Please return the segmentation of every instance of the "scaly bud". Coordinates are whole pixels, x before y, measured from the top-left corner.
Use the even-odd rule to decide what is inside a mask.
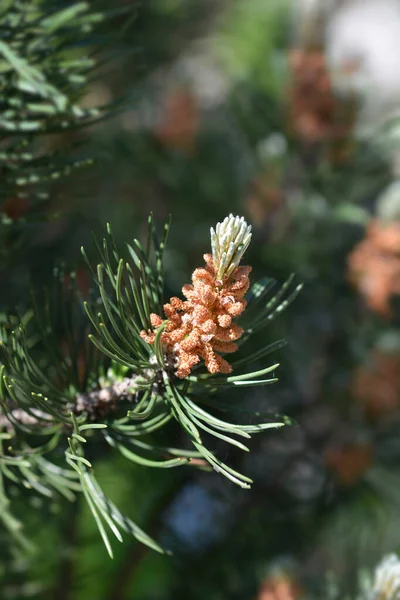
[[[222,223],[217,223],[215,230],[210,228],[211,238],[212,258],[217,280],[221,281],[228,280],[238,266],[251,240],[251,226],[248,226],[243,217],[234,217],[231,213]]]

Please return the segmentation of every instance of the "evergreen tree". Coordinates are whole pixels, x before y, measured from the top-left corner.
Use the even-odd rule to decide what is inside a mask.
[[[325,49],[325,31],[336,4],[249,0],[223,3],[152,0],[148,2],[69,2],[39,0],[0,3],[0,168],[2,300],[0,350],[0,596],[7,598],[189,599],[328,600],[395,600],[398,596],[399,511],[398,438],[400,364],[397,298],[400,288],[397,118],[363,131],[359,126],[361,98],[351,85],[359,64],[344,65],[343,73],[331,70]]]

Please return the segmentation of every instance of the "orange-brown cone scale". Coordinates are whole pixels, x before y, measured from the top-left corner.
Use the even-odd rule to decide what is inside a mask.
[[[211,374],[222,373],[226,374],[232,372],[232,367],[219,353],[233,353],[238,349],[235,343],[242,335],[244,330],[232,321],[243,312],[246,306],[245,295],[249,287],[249,275],[252,267],[239,265],[227,281],[217,281],[211,254],[204,254],[206,266],[195,270],[192,276],[192,284],[183,285],[182,291],[187,301],[174,297],[163,307],[167,322],[165,329],[161,335],[167,354],[176,356],[177,362],[176,375],[182,379],[189,375],[193,367],[203,359],[207,369]],[[151,320],[153,331],[141,331],[141,336],[149,345],[154,343],[157,329],[164,321],[159,315],[152,313]]]

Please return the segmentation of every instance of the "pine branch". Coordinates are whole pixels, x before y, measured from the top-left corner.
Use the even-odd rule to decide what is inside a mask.
[[[220,441],[248,452],[245,442],[254,434],[288,424],[288,419],[265,416],[261,422],[244,424],[216,416],[220,404],[217,396],[222,390],[273,383],[277,363],[251,371],[248,367],[249,360],[241,359],[238,373],[229,374],[233,368],[219,354],[236,352],[237,346],[228,340],[248,337],[286,308],[300,288],[291,293],[289,281],[272,299],[268,299],[269,282],[250,287],[249,300],[244,298],[248,285],[249,267],[240,267],[239,262],[250,240],[245,220],[230,216],[223,226],[218,225],[213,238],[214,258],[207,258],[209,267],[194,271],[193,286],[183,286],[186,302],[174,298],[164,306],[165,320],[157,315],[162,310],[163,284],[163,259],[169,227],[167,222],[160,240],[151,217],[148,222],[148,238],[144,246],[137,240],[127,247],[129,260],[122,258],[108,226],[108,236],[98,248],[102,259],[96,270],[87,261],[98,290],[90,293],[85,304],[73,273],[56,272],[53,289],[42,295],[34,294],[34,309],[18,324],[13,320],[1,331],[0,356],[3,363],[0,375],[0,422],[10,442],[0,455],[0,467],[5,477],[50,498],[59,493],[71,500],[77,492],[83,494],[96,522],[108,552],[112,556],[111,534],[121,542],[123,530],[155,550],[163,551],[157,543],[124,516],[104,493],[96,480],[91,457],[100,443],[141,467],[172,468],[190,465],[202,468],[206,465],[241,487],[249,488],[252,480],[222,461],[207,440]],[[191,449],[159,445],[155,437],[172,420],[178,422]],[[232,321],[245,309],[250,316],[246,330]],[[254,355],[259,361],[281,343],[257,350]],[[66,468],[59,466],[59,455],[65,454]],[[195,360],[190,364],[190,351]],[[213,260],[220,263],[215,270]]]
[[[70,156],[72,148],[46,151],[45,136],[74,131],[105,118],[119,107],[111,104],[89,109],[81,107],[80,102],[89,82],[95,77],[96,69],[95,50],[106,42],[100,36],[93,42],[92,33],[107,16],[104,12],[94,12],[86,2],[75,2],[66,7],[64,3],[44,0],[34,4],[19,0],[7,2],[0,15],[0,59],[2,67],[0,75],[0,173],[2,180],[0,199],[10,201],[13,197],[43,202],[48,196],[49,186],[55,181],[91,163],[92,159]]]

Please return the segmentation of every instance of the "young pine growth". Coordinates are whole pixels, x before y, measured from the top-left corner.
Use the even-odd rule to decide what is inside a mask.
[[[182,292],[186,301],[173,296],[164,307],[164,313],[167,318],[166,324],[158,314],[152,313],[150,317],[154,331],[141,331],[141,337],[150,344],[154,344],[157,330],[164,326],[161,338],[167,356],[177,366],[176,375],[182,379],[189,375],[193,367],[202,360],[210,374],[222,373],[226,374],[232,372],[232,367],[219,353],[234,353],[238,348],[236,342],[245,331],[233,320],[243,312],[247,304],[244,297],[249,288],[249,275],[251,267],[238,265],[251,239],[251,228],[244,220],[231,214],[222,223],[218,223],[215,230],[211,228],[212,254],[204,254],[205,267],[195,269],[192,275],[192,284],[183,285]]]
[[[125,370],[136,392],[137,406],[130,411],[128,420],[145,417],[140,426],[142,432],[148,424],[152,432],[163,427],[171,418],[177,421],[197,452],[190,457],[205,460],[211,467],[241,487],[250,488],[251,480],[224,463],[206,444],[204,433],[246,451],[248,447],[242,442],[263,430],[284,425],[286,421],[264,413],[263,422],[247,424],[226,421],[207,410],[210,405],[215,412],[222,406],[218,395],[231,389],[271,384],[277,380],[273,375],[278,365],[273,364],[254,371],[243,369],[283,345],[282,340],[257,350],[244,351],[242,356],[230,365],[223,355],[232,354],[248,342],[254,332],[258,332],[286,307],[299,291],[300,285],[288,294],[291,277],[273,297],[266,301],[276,282],[268,278],[249,287],[250,267],[239,264],[251,238],[251,231],[244,219],[230,215],[211,232],[211,254],[204,254],[205,266],[194,270],[191,283],[183,287],[184,300],[173,296],[168,303],[163,304],[163,260],[169,228],[166,223],[163,239],[159,240],[150,216],[146,245],[136,240],[127,247],[131,262],[122,259],[108,227],[108,236],[98,248],[103,260],[92,273],[100,291],[101,304],[86,309],[97,333],[90,336],[97,348]],[[246,327],[236,321],[245,311]]]

